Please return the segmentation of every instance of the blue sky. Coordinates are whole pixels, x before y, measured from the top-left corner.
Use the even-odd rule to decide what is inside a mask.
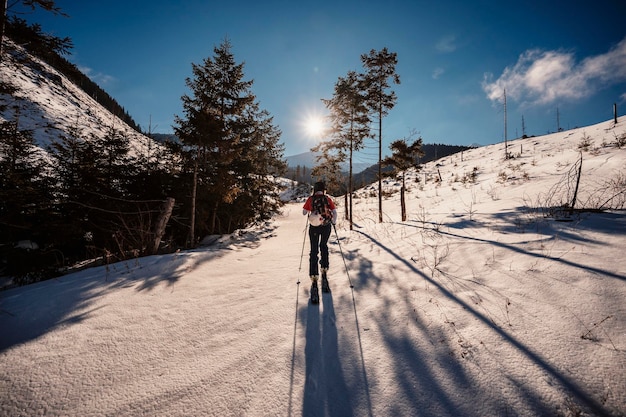
[[[566,129],[612,119],[612,103],[618,103],[619,114],[626,114],[626,0],[567,1],[420,1],[285,1],[115,0],[103,1],[55,0],[69,18],[39,12],[21,17],[41,23],[43,29],[61,37],[70,36],[75,46],[70,59],[118,101],[146,131],[151,121],[153,132],[171,133],[174,115],[182,115],[181,95],[186,94],[185,78],[191,76],[191,64],[213,56],[213,48],[229,38],[236,61],[244,63],[245,79],[254,80],[252,89],[262,108],[268,110],[281,130],[287,156],[307,151],[320,139],[308,134],[304,126],[309,116],[326,114],[321,98],[331,98],[335,81],[351,70],[362,71],[360,55],[385,47],[398,54],[397,70],[402,83],[393,87],[399,99],[383,122],[383,146],[418,131],[426,143],[466,144],[491,144],[504,140],[502,90],[507,89],[508,139],[522,136],[522,116],[527,135],[540,135],[557,130],[557,108],[561,127]],[[376,162],[374,141],[359,157],[360,162]]]

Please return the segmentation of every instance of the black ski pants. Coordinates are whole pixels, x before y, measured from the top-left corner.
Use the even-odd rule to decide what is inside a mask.
[[[319,275],[318,264],[318,251],[321,256],[319,263],[322,268],[329,268],[329,256],[328,241],[331,233],[332,223],[327,225],[321,226],[309,226],[310,247],[309,264],[309,275]]]

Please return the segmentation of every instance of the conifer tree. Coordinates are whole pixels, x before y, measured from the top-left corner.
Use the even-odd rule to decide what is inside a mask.
[[[343,180],[341,172],[341,163],[347,158],[342,148],[338,148],[330,141],[323,141],[310,150],[319,154],[316,158],[317,165],[311,169],[311,176],[317,180],[325,181],[328,188],[329,193],[333,193],[340,190],[340,184],[342,184]]]
[[[390,144],[390,148],[393,154],[382,161],[382,165],[387,166],[394,166],[394,174],[400,174],[402,183],[401,190],[401,215],[402,221],[406,221],[407,217],[405,199],[405,193],[406,189],[405,180],[406,170],[407,170],[413,167],[418,168],[417,160],[425,154],[422,150],[422,139],[421,137],[409,144],[407,139],[396,140]]]
[[[361,60],[365,69],[365,87],[367,94],[368,105],[370,109],[376,116],[378,120],[378,145],[379,149],[378,182],[379,216],[379,222],[383,222],[382,209],[382,120],[394,106],[397,98],[394,91],[388,91],[390,87],[390,79],[395,84],[400,84],[400,79],[395,68],[397,64],[397,54],[389,52],[386,47],[379,51],[373,49],[367,54],[361,55]]]
[[[192,64],[193,77],[185,80],[192,94],[182,96],[184,117],[176,117],[174,130],[187,149],[193,172],[191,188],[190,227],[190,242],[195,245],[196,229],[205,233],[227,232],[231,223],[222,224],[221,218],[232,218],[232,207],[249,185],[253,166],[250,162],[255,159],[263,161],[259,156],[264,146],[266,152],[281,153],[276,144],[281,133],[276,130],[267,114],[259,110],[251,89],[253,81],[244,80],[243,63],[236,64],[229,40],[224,40],[221,45],[214,48],[214,56],[205,59],[201,65]],[[270,167],[273,163],[262,166]],[[277,159],[275,155],[269,159]]]
[[[97,177],[93,173],[96,167],[96,162],[91,144],[85,138],[77,120],[76,124],[68,129],[66,134],[62,134],[47,147],[51,158],[51,168],[55,179],[56,205],[56,217],[50,224],[51,229],[54,230],[58,248],[63,251],[70,261],[78,260],[80,255],[84,256],[84,237],[88,230],[85,226],[85,221],[88,217],[86,207],[92,198],[86,191]],[[64,247],[72,248],[64,250]]]
[[[25,130],[19,130],[17,122],[6,121],[0,123],[0,184],[0,222],[2,239],[5,243],[21,239],[30,239],[34,233],[31,222],[42,202],[42,181],[43,163],[37,155],[32,132]]]
[[[101,251],[115,253],[123,259],[126,251],[142,249],[135,247],[120,247],[120,240],[128,241],[133,233],[125,225],[131,223],[138,210],[127,201],[137,174],[135,161],[129,154],[130,146],[129,139],[111,126],[102,138],[95,135],[84,136],[77,121],[76,126],[69,129],[66,135],[62,135],[49,146],[57,193],[56,218],[51,227],[56,227],[58,236],[64,236],[65,244],[73,249],[68,250],[68,258],[78,256],[77,250],[84,251],[87,243],[100,255]],[[89,236],[88,242],[83,237]]]
[[[286,163],[282,160],[284,148],[279,142],[281,133],[273,124],[273,119],[267,111],[259,109],[259,104],[255,102],[246,108],[241,123],[238,157],[231,165],[231,170],[238,173],[238,193],[231,205],[230,214],[236,216],[231,224],[241,226],[250,221],[266,220],[277,210],[279,202],[279,196],[275,186],[274,177],[286,172]]]
[[[18,122],[6,121],[0,124],[0,246],[7,245],[10,252],[0,265],[0,275],[5,274],[19,278],[18,282],[27,283],[21,280],[40,268],[45,268],[41,253],[37,249],[45,244],[45,226],[49,216],[51,197],[49,182],[44,174],[45,168],[44,160],[37,150],[31,131],[18,129]],[[20,241],[30,242],[31,250],[27,251],[19,248],[16,244]],[[37,280],[40,274],[35,274],[33,280]]]
[[[94,185],[98,185],[98,192],[102,193],[104,197],[125,197],[129,179],[135,164],[131,162],[133,158],[129,155],[130,149],[130,142],[128,137],[124,136],[121,132],[110,126],[103,137],[92,139],[98,161],[97,165],[101,181]]]
[[[40,8],[58,15],[66,16],[56,4],[54,0],[19,0],[9,3],[8,0],[0,0],[0,62],[2,59],[3,50],[2,43],[3,45],[6,29],[7,17],[11,7],[16,6],[21,4],[32,11],[34,11],[36,7]]]
[[[345,78],[340,77],[335,85],[333,98],[323,101],[330,112],[331,127],[329,133],[332,141],[330,146],[342,150],[346,154],[349,161],[348,188],[349,201],[346,214],[350,224],[350,230],[352,230],[353,159],[353,152],[362,149],[365,138],[369,136],[370,128],[370,120],[365,94],[363,90],[363,78],[353,71],[349,71]]]

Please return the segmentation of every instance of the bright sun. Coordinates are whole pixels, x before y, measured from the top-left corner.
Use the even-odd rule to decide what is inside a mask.
[[[301,133],[308,142],[317,142],[323,139],[328,133],[328,119],[321,107],[313,107],[309,105],[302,108],[297,121],[298,126]]]
[[[313,137],[317,138],[322,136],[325,128],[324,121],[321,117],[317,116],[309,116],[306,120],[304,124],[305,129],[307,134]]]
[[[320,139],[324,137],[326,129],[326,121],[324,117],[320,115],[315,114],[311,114],[303,118],[301,126],[307,136],[313,139]]]

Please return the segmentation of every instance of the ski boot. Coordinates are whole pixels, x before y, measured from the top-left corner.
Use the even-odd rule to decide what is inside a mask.
[[[317,282],[318,280],[318,276],[316,275],[311,275],[311,280],[312,282],[310,294],[311,303],[314,304],[319,304],[319,291]]]
[[[331,292],[330,291],[329,283],[328,281],[327,274],[328,268],[322,268],[322,292],[327,293]]]

